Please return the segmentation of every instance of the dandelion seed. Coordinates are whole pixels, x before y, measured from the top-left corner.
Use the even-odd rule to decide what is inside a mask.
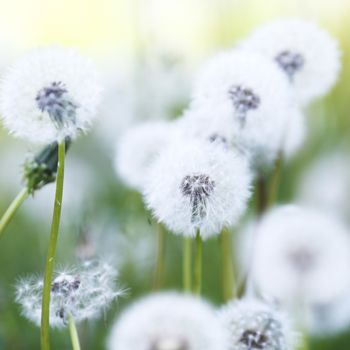
[[[324,30],[316,25],[315,23],[299,19],[280,19],[267,24],[258,29],[240,45],[242,48],[261,53],[276,63],[281,70],[288,77],[297,100],[301,105],[305,105],[326,94],[336,82],[340,68],[340,55],[338,45],[334,39]]]
[[[113,350],[213,350],[220,350],[227,349],[226,335],[217,318],[214,309],[203,300],[192,296],[169,292],[149,296],[137,302],[125,311],[113,327],[108,342],[108,349]]]
[[[85,261],[79,268],[57,272],[51,284],[50,321],[51,327],[61,327],[67,325],[69,314],[77,322],[98,317],[110,304],[114,300],[123,293],[115,285],[116,271],[108,263],[95,261]],[[38,325],[40,325],[41,315],[41,304],[43,283],[41,279],[31,277],[23,280],[18,283],[16,290],[16,301],[21,305],[23,315]]]
[[[223,227],[236,224],[246,208],[246,204],[250,194],[250,173],[246,159],[233,150],[223,150],[222,147],[217,147],[209,142],[197,139],[189,140],[178,139],[169,145],[154,162],[148,174],[148,180],[144,191],[145,201],[152,210],[157,219],[165,224],[172,231],[176,234],[194,237],[198,228],[203,239],[219,233]]]
[[[1,89],[1,101],[0,106],[5,127],[13,134],[18,137],[25,138],[32,142],[44,144],[58,142],[67,137],[73,139],[80,133],[88,130],[96,113],[100,98],[101,89],[98,75],[94,66],[87,58],[81,56],[72,50],[52,47],[35,50],[17,61],[4,77]]]

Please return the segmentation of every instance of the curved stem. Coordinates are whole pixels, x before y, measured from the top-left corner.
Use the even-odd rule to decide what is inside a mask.
[[[65,151],[65,143],[63,140],[58,147],[58,168],[56,180],[56,189],[54,207],[51,229],[48,251],[46,261],[44,280],[42,303],[41,324],[41,350],[50,350],[49,329],[49,325],[50,297],[52,277],[54,265],[59,228],[60,221],[63,192],[64,173]]]
[[[80,350],[80,345],[78,333],[74,321],[73,317],[70,314],[68,317],[68,322],[70,335],[71,339],[72,347],[73,350]]]
[[[234,288],[235,288],[234,271],[233,263],[232,244],[232,239],[231,234],[227,228],[223,228],[221,235],[222,256],[223,268],[223,284],[224,300],[227,301],[233,298],[236,294]]]
[[[157,228],[157,240],[158,238],[157,247],[157,257],[155,270],[154,274],[153,289],[156,290],[160,289],[162,285],[163,275],[165,263],[165,237],[166,233],[165,229],[161,223],[158,223]]]
[[[28,196],[29,194],[28,190],[27,188],[23,188],[18,194],[5,212],[0,221],[0,236],[9,223],[13,217],[17,210]]]
[[[192,255],[192,239],[189,237],[184,237],[183,242],[183,285],[184,289],[187,293],[191,291],[191,275]]]
[[[198,295],[202,294],[201,293],[202,277],[202,240],[201,238],[199,228],[197,231],[195,240],[196,242],[195,262],[194,269],[194,293]]]

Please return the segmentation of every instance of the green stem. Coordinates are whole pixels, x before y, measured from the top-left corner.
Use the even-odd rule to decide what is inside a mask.
[[[202,240],[201,238],[199,229],[198,228],[196,235],[195,242],[196,240],[195,264],[194,267],[194,293],[198,295],[202,294],[201,293],[202,275]]]
[[[165,263],[165,238],[166,232],[162,224],[159,223],[157,226],[157,256],[156,265],[154,273],[153,289],[155,290],[159,290],[161,288],[163,280],[163,275]]]
[[[56,180],[56,189],[53,216],[48,251],[46,261],[44,280],[42,303],[41,324],[41,350],[50,350],[49,327],[50,296],[52,279],[57,242],[59,230],[63,192],[64,173],[65,151],[65,143],[63,140],[58,147],[58,168]]]
[[[306,332],[304,332],[306,331],[302,332],[302,336],[300,342],[300,346],[299,344],[298,350],[309,350],[310,348],[308,336]]]
[[[23,188],[18,194],[5,212],[0,221],[0,236],[11,220],[17,210],[28,196],[29,194],[28,190],[27,188]]]
[[[72,347],[73,350],[80,350],[80,346],[78,334],[74,320],[72,316],[70,315],[68,316],[69,330],[71,339]]]
[[[256,208],[258,216],[261,216],[266,210],[268,206],[268,201],[267,184],[266,177],[262,174],[258,176],[256,186]]]
[[[187,293],[191,291],[191,275],[192,255],[192,239],[189,237],[184,237],[183,242],[183,285],[184,289]]]
[[[231,234],[227,228],[223,228],[221,235],[222,256],[223,268],[223,284],[224,300],[227,301],[235,297],[235,292],[234,287],[235,289],[234,271],[233,262],[232,243],[232,239]]]
[[[268,207],[272,207],[278,198],[278,191],[280,183],[281,177],[281,173],[283,158],[282,153],[280,152],[275,162],[274,169],[271,175],[269,188],[268,201]]]

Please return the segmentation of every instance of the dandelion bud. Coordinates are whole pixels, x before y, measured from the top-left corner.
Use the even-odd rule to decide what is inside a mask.
[[[92,62],[70,49],[56,48],[48,48],[38,49],[18,60],[9,71],[5,74],[0,93],[0,107],[4,125],[13,134],[18,137],[25,138],[34,143],[44,144],[59,142],[67,137],[73,139],[80,133],[88,130],[96,113],[100,98],[101,89],[97,72]]]
[[[31,159],[27,160],[24,165],[24,178],[28,192],[32,194],[37,190],[50,183],[55,181],[58,163],[58,146],[57,142],[55,142],[45,147],[36,155]],[[71,144],[69,139],[66,139],[66,152]]]
[[[189,295],[168,292],[151,295],[137,302],[126,310],[117,321],[113,327],[109,338],[108,345],[108,350],[227,350],[227,340],[225,331],[216,316],[215,310],[203,300]]]

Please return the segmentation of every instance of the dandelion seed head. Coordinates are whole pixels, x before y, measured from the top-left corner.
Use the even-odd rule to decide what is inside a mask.
[[[306,20],[296,19],[280,19],[269,23],[259,28],[249,37],[240,44],[242,48],[261,53],[270,59],[285,73],[291,84],[295,96],[297,100],[301,105],[305,105],[311,102],[316,98],[321,97],[327,93],[336,82],[340,68],[340,54],[337,42],[324,30],[314,23]]]
[[[85,319],[98,318],[110,304],[115,299],[122,293],[116,286],[115,279],[117,274],[111,265],[105,262],[92,261],[88,261],[81,264],[81,266],[71,270],[64,270],[56,273],[51,285],[50,318],[50,325],[53,327],[61,327],[67,324],[68,315],[72,315],[76,323]],[[23,315],[39,326],[41,318],[41,306],[43,282],[41,278],[30,277],[19,282],[16,289],[16,302],[21,305]]]
[[[257,301],[253,299],[245,299],[237,301],[233,301],[221,308],[219,315],[222,324],[229,334],[229,350],[292,350],[296,342],[297,338],[291,327],[290,321],[285,315],[264,302]]]
[[[347,270],[350,263],[350,238],[348,232],[341,222],[323,212],[295,206],[282,206],[276,208],[266,215],[258,225],[256,231],[256,237],[253,262],[253,278],[256,285],[262,294],[276,299],[288,305],[292,305],[296,301],[301,300],[305,303],[324,303],[335,299],[349,289],[350,281]],[[332,283],[329,283],[329,276],[332,276]]]
[[[161,150],[165,147],[174,134],[174,125],[170,122],[160,122],[149,122],[138,125],[131,128],[122,136],[117,145],[115,161],[115,170],[120,177],[129,187],[134,188],[140,191],[143,189],[147,176],[148,169]]]
[[[299,203],[326,211],[333,214],[348,223],[350,215],[350,203],[348,194],[350,190],[350,185],[348,180],[350,176],[350,161],[347,150],[337,149],[328,152],[311,162],[302,174],[299,182],[295,200]]]
[[[260,54],[239,50],[232,50],[215,55],[205,63],[198,74],[193,95],[192,110],[197,110],[195,118],[200,122],[207,123],[211,119],[216,119],[224,125],[230,125],[227,132],[231,132],[230,139],[237,148],[251,154],[251,159],[258,159],[270,165],[275,158],[282,145],[287,129],[288,120],[293,117],[291,110],[294,105],[290,87],[287,79],[274,64]]]
[[[1,88],[0,105],[4,126],[13,134],[18,137],[25,138],[33,143],[44,144],[60,141],[67,137],[73,139],[81,132],[85,132],[89,129],[96,114],[102,90],[99,77],[94,64],[88,59],[80,55],[73,50],[56,47],[50,47],[35,50],[17,61],[5,75]]]
[[[173,292],[166,292],[148,296],[135,303],[125,311],[117,321],[113,327],[109,338],[108,345],[108,350],[212,350],[222,350],[227,348],[227,340],[225,332],[216,316],[215,310],[203,300],[189,295],[185,295]]]
[[[196,139],[178,139],[171,143],[159,156],[154,162],[150,170],[147,184],[145,186],[144,195],[146,203],[153,212],[156,218],[176,234],[194,236],[198,228],[201,234],[204,239],[219,233],[224,226],[230,226],[236,224],[246,208],[246,204],[250,194],[250,181],[251,177],[246,159],[235,151],[223,149],[207,141]]]

